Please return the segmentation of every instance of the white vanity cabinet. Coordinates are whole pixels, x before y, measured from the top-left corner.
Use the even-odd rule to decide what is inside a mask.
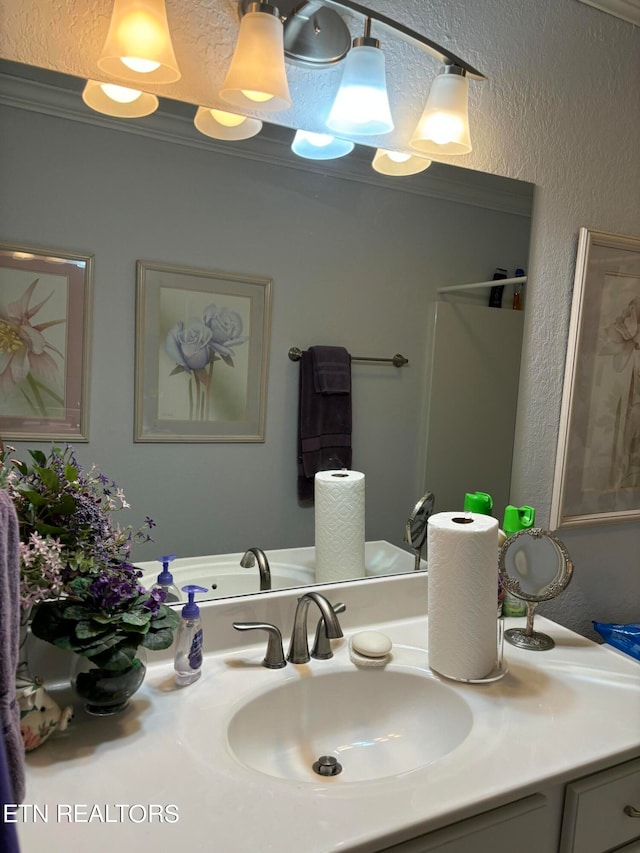
[[[449,853],[479,853],[484,850],[496,853],[556,853],[562,808],[561,792],[554,789],[550,796],[537,793],[501,807],[488,811],[398,845],[382,849],[381,853],[430,853],[434,851],[445,851]]]
[[[586,776],[567,785],[560,848],[560,853],[600,853],[611,850],[640,851],[640,759],[636,759],[594,774]],[[633,816],[635,809],[637,816]]]
[[[430,853],[437,850],[446,853],[477,853],[484,850],[499,853],[554,853],[640,853],[640,817],[633,817],[634,809],[640,811],[640,758],[548,789],[400,844],[382,849],[379,853]]]

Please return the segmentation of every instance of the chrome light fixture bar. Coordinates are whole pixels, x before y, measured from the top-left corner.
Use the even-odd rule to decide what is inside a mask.
[[[351,37],[348,29],[340,16],[332,13],[334,9],[345,9],[363,17],[377,22],[392,30],[404,39],[419,47],[441,63],[460,67],[470,79],[485,80],[485,75],[461,58],[422,34],[387,16],[352,0],[281,0],[276,0],[284,25],[284,37],[285,53],[291,61],[310,66],[333,64],[343,58],[351,46]],[[323,53],[323,39],[327,46]]]

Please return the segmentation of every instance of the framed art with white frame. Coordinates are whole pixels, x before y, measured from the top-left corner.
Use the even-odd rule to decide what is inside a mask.
[[[265,434],[267,376],[270,330],[271,280],[138,260],[137,272],[136,371],[135,442],[262,442]]]
[[[580,228],[578,245],[551,512],[551,528],[572,527],[605,522],[623,522],[640,518],[640,238],[612,234]]]
[[[5,440],[59,440],[88,441],[89,415],[89,342],[92,302],[93,255],[22,244],[0,243],[0,436]]]

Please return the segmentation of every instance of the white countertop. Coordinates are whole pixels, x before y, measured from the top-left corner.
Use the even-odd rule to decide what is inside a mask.
[[[334,642],[335,659],[271,671],[260,666],[265,642],[207,653],[200,681],[182,690],[174,689],[172,664],[166,661],[150,665],[144,685],[123,713],[106,719],[90,718],[81,710],[66,733],[58,733],[28,757],[26,823],[18,824],[22,853],[85,850],[101,853],[114,850],[161,853],[185,847],[229,853],[327,853],[331,851],[374,851],[534,792],[545,784],[576,777],[640,755],[640,664],[536,615],[536,628],[552,636],[557,646],[549,652],[530,652],[505,644],[505,659],[510,671],[501,681],[482,685],[447,683],[467,701],[475,717],[472,731],[458,747],[436,763],[400,776],[363,783],[349,783],[347,775],[298,783],[268,776],[244,767],[232,755],[224,735],[229,717],[248,697],[282,680],[319,676],[331,666],[350,666],[347,647],[349,634],[368,626],[357,621],[357,603],[365,589],[354,584],[331,588],[330,601],[348,600],[348,613],[341,617],[346,639]],[[428,667],[426,615],[370,624],[394,641],[392,668],[420,667],[426,678],[435,678]],[[271,593],[264,597],[211,604],[208,616],[221,624],[258,615],[259,599],[273,596],[268,606],[292,607],[296,593]],[[410,575],[386,589],[415,590],[426,581]],[[58,818],[59,804],[77,807],[76,820],[63,816]],[[206,720],[196,735],[191,721]],[[285,638],[291,626],[283,621]],[[505,620],[507,627],[522,620]],[[340,703],[339,694],[327,700]],[[38,805],[40,816],[28,807]]]

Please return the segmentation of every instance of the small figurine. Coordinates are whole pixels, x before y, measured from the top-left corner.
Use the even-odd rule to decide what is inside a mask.
[[[64,731],[73,716],[73,710],[72,706],[67,706],[62,710],[44,688],[42,679],[36,678],[24,686],[24,682],[17,688],[17,697],[20,709],[20,722],[22,738],[26,752],[30,752],[44,743],[54,730]]]

